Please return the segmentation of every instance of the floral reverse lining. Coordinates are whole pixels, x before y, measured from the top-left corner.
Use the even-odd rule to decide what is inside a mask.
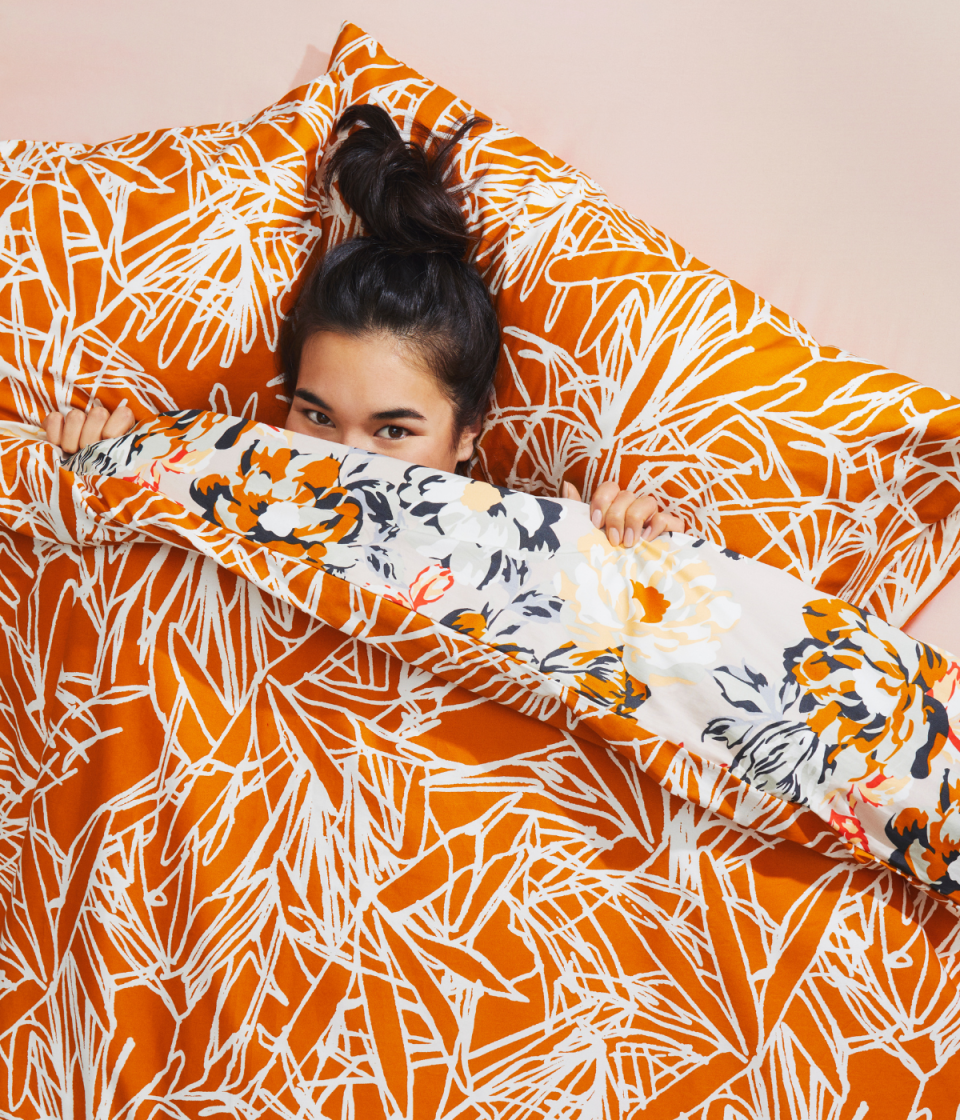
[[[624,549],[611,546],[579,502],[545,499],[213,413],[169,413],[117,440],[92,445],[63,464],[77,474],[117,476],[163,494],[222,530],[335,575],[531,667],[560,695],[570,688],[586,705],[609,711],[718,763],[759,789],[812,809],[864,856],[881,860],[948,895],[960,890],[952,871],[960,850],[960,664],[858,608],[825,596],[787,574],[679,533]]]

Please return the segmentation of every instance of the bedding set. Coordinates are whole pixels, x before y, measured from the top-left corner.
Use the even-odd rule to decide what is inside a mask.
[[[589,179],[494,122],[464,142],[457,158],[504,335],[496,396],[471,477],[454,476],[289,433],[274,353],[278,323],[310,258],[356,230],[349,214],[319,194],[315,176],[337,115],[357,100],[381,103],[403,128],[446,126],[471,108],[345,24],[326,75],[243,123],[151,133],[97,146],[17,142],[0,144],[0,806],[0,1116],[609,1118],[954,1117],[960,1107],[960,662],[896,630],[960,565],[960,402],[816,341],[798,324],[612,204]],[[607,478],[661,493],[692,531],[617,550],[591,525],[586,507],[554,497],[563,478],[588,491]],[[63,459],[36,428],[45,412],[95,397],[112,408],[125,398],[143,422],[127,435]]]

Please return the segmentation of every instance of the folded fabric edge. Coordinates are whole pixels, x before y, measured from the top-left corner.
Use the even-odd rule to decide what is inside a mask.
[[[707,809],[744,828],[802,844],[834,859],[852,859],[878,868],[884,865],[864,855],[830,828],[812,811],[760,790],[713,761],[696,756],[682,746],[645,732],[627,719],[591,703],[568,685],[560,685],[510,653],[441,625],[413,609],[387,599],[304,560],[285,555],[211,525],[170,498],[123,479],[106,477],[86,481],[121,524],[147,538],[200,552],[228,570],[347,635],[374,644],[403,661],[488,699],[628,756],[669,793]]]

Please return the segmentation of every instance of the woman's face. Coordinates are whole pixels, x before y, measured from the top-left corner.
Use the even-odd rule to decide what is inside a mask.
[[[355,337],[324,331],[309,338],[303,347],[296,389],[285,427],[291,431],[390,456],[416,464],[453,473],[459,461],[470,458],[480,425],[475,424],[456,434],[454,406],[435,378],[402,341],[387,333]]]

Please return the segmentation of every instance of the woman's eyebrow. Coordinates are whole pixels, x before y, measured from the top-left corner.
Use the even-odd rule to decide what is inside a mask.
[[[299,398],[308,402],[325,411],[330,411],[330,406],[315,394],[305,389],[297,388],[294,394],[295,398]]]
[[[410,408],[395,408],[397,409],[379,411],[370,415],[372,420],[396,420],[405,419],[425,421],[428,420],[424,415]]]

